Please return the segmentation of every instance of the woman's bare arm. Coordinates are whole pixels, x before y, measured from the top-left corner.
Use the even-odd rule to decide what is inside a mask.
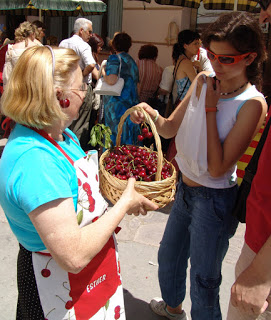
[[[58,264],[65,270],[73,273],[77,273],[83,269],[97,254],[104,246],[126,213],[131,214],[146,214],[148,210],[157,210],[157,205],[135,192],[134,187],[135,179],[129,179],[127,187],[119,201],[115,204],[113,208],[108,211],[95,222],[82,228],[79,228],[77,221],[72,198],[54,200],[39,207],[30,213],[29,217],[40,236],[44,244]]]
[[[256,134],[259,130],[264,120],[267,109],[266,102],[261,97],[255,98],[248,101],[244,104],[238,114],[236,122],[226,138],[223,144],[220,142],[217,128],[216,117],[216,112],[209,112],[206,114],[207,126],[207,143],[208,165],[208,170],[213,177],[219,177],[229,170],[239,159],[245,151]],[[206,105],[209,107],[215,107],[220,95],[219,89],[220,90],[219,84],[217,81],[217,90],[213,89],[212,79],[208,78],[207,80],[208,86],[206,97]],[[216,95],[217,97],[212,99]]]
[[[197,75],[190,87],[185,97],[179,104],[171,115],[166,119],[160,115],[157,120],[155,124],[157,129],[158,134],[165,138],[171,138],[175,136],[181,124],[185,114],[188,104],[194,88],[196,84],[199,86],[199,92],[201,87],[202,83],[199,78],[204,74],[208,76],[209,72],[204,72]],[[130,115],[132,121],[136,123],[140,123],[144,121],[144,117],[142,113],[136,111]],[[138,105],[145,109],[146,112],[150,115],[153,120],[156,115],[156,111],[146,103],[141,103]]]

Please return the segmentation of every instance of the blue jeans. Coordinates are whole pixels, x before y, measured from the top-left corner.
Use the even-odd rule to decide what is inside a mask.
[[[191,314],[193,320],[222,320],[219,299],[219,288],[222,280],[221,271],[222,262],[228,249],[229,239],[235,233],[238,223],[237,219],[231,215],[237,192],[237,186],[227,189],[215,189],[204,187],[188,187],[180,180],[180,181],[175,199],[160,246],[158,254],[159,270],[159,281],[163,300],[171,307],[175,308],[184,301],[186,289],[186,273],[189,256],[191,265],[190,276],[190,280],[191,286],[190,293],[192,305]]]

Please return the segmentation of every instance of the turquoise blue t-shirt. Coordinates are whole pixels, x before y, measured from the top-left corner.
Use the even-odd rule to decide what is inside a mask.
[[[47,140],[34,131],[26,127],[17,124],[13,130],[4,149],[0,162],[0,204],[4,211],[11,228],[20,243],[29,251],[38,251],[46,249],[31,221],[27,215],[41,205],[60,198],[73,198],[75,210],[77,206],[78,184],[75,169],[60,151]],[[64,142],[58,142],[64,151],[75,161],[86,155],[79,145],[78,139],[68,128],[66,130],[78,144],[76,143],[66,135]]]

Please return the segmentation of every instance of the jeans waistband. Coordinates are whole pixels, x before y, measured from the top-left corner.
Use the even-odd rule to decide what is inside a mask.
[[[232,187],[228,188],[219,189],[202,186],[195,187],[191,187],[187,185],[182,181],[182,177],[181,176],[179,182],[181,188],[182,186],[183,190],[187,190],[190,194],[196,195],[200,195],[199,194],[206,198],[208,198],[214,196],[218,197],[222,197],[233,192],[236,192],[238,186],[237,184]]]

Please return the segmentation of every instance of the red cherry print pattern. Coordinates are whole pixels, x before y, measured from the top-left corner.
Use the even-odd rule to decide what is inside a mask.
[[[71,309],[73,306],[73,302],[70,300],[66,302],[65,307],[67,310]]]
[[[88,178],[88,176],[85,171],[84,171],[80,168],[79,168],[82,172],[84,175],[84,176]]]
[[[93,212],[95,209],[95,199],[91,196],[88,197],[89,203],[89,212]]]
[[[118,284],[119,286],[122,285],[121,277],[119,275],[118,277]]]
[[[69,291],[69,296],[71,296],[71,292],[69,288],[66,287],[67,281],[64,281],[66,282],[62,282],[64,283],[62,284],[64,288],[68,291]]]
[[[98,183],[98,175],[96,173],[96,180]]]
[[[65,303],[65,308],[68,310],[70,310],[73,306],[74,305],[73,301],[70,300],[66,302],[59,296],[57,294],[56,297],[57,297]]]
[[[114,315],[114,319],[116,319],[116,320],[120,318],[120,308],[121,310],[120,306],[116,306],[114,310],[115,314]]]
[[[53,309],[49,311],[46,315],[46,317],[53,311],[56,309],[54,307]],[[48,320],[48,318],[43,319],[46,320]]]
[[[78,178],[78,186],[81,186],[82,184],[81,180]]]
[[[86,182],[83,184],[83,190],[88,194],[86,195],[91,196],[92,194],[91,188],[89,184]]]
[[[92,223],[98,220],[99,217],[94,217],[96,218],[92,219]]]
[[[41,272],[42,276],[46,278],[50,276],[51,275],[51,271],[48,269],[43,269]]]
[[[93,212],[95,209],[95,199],[92,197],[92,193],[91,188],[89,184],[85,182],[83,185],[83,190],[87,193],[89,205],[89,212]]]
[[[49,262],[53,259],[51,258],[50,258],[47,263],[44,269],[41,270],[41,274],[44,278],[48,278],[51,274],[51,272],[48,268],[48,266]]]

